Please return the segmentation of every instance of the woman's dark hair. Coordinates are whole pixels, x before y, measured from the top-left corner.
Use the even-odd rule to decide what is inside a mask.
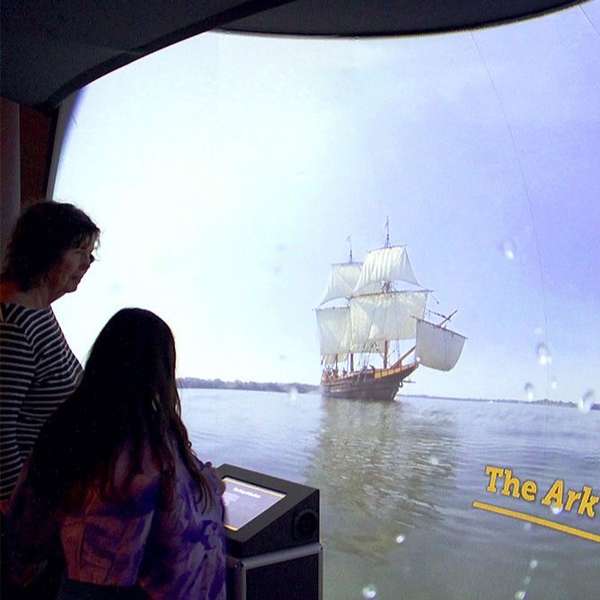
[[[17,222],[8,246],[1,276],[2,280],[16,282],[22,291],[27,291],[39,285],[45,275],[59,262],[66,251],[98,237],[100,230],[84,212],[71,204],[51,201],[42,201],[28,208],[20,217]]]
[[[173,501],[176,452],[198,485],[203,509],[212,504],[210,488],[193,453],[186,429],[181,419],[180,401],[176,387],[175,370],[176,353],[173,336],[167,324],[152,312],[137,308],[126,308],[116,313],[103,328],[90,351],[82,379],[76,391],[57,410],[42,429],[34,449],[29,469],[30,481],[35,495],[43,500],[44,508],[51,513],[60,508],[79,508],[91,486],[96,486],[104,498],[125,498],[128,488],[136,474],[141,472],[144,455],[150,451],[152,460],[161,473],[161,502],[167,506]],[[125,481],[119,487],[115,483],[115,468],[117,460],[125,450],[130,458]]]

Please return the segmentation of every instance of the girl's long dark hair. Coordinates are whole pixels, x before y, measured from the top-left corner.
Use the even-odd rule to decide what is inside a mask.
[[[97,487],[104,497],[122,496],[137,473],[141,472],[144,455],[149,447],[153,461],[161,472],[161,501],[167,505],[173,501],[174,490],[176,451],[198,485],[204,511],[212,502],[210,488],[192,451],[186,429],[181,420],[180,401],[176,386],[175,371],[176,356],[173,335],[165,322],[150,311],[134,308],[119,310],[106,324],[91,349],[82,379],[77,389],[54,414],[44,426],[34,449],[29,469],[29,478],[35,494],[43,499],[48,512],[81,506],[91,485]],[[125,448],[130,448],[128,476],[120,488],[115,487],[115,464]]]

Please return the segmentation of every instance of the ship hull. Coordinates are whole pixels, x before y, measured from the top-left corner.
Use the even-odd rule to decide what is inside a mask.
[[[390,401],[394,399],[403,381],[418,368],[418,363],[386,369],[376,369],[353,373],[346,376],[321,381],[322,395],[326,397],[386,401]]]

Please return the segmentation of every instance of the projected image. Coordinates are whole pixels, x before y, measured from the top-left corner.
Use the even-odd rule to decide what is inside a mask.
[[[600,0],[534,19],[472,31],[404,38],[306,39],[210,33],[199,36],[133,63],[89,85],[77,100],[62,153],[53,197],[79,204],[103,230],[98,256],[75,297],[58,300],[56,311],[73,351],[83,360],[100,327],[119,308],[138,305],[158,313],[174,330],[183,414],[194,447],[203,460],[231,464],[320,488],[325,597],[332,600],[362,597],[453,598],[592,598],[600,587],[596,547],[600,538],[599,496],[600,366],[600,236]],[[229,480],[226,495],[229,528],[241,528],[280,497]]]
[[[223,499],[225,506],[225,526],[232,531],[237,531],[285,497],[284,494],[253,485],[228,477],[224,477],[223,481],[226,487]]]

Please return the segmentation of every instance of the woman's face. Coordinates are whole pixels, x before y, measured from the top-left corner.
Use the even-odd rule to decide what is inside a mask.
[[[52,298],[56,299],[65,294],[76,290],[81,280],[94,260],[93,254],[96,244],[96,238],[85,241],[76,248],[67,249],[61,259],[50,271],[47,278],[47,282],[50,292]]]

